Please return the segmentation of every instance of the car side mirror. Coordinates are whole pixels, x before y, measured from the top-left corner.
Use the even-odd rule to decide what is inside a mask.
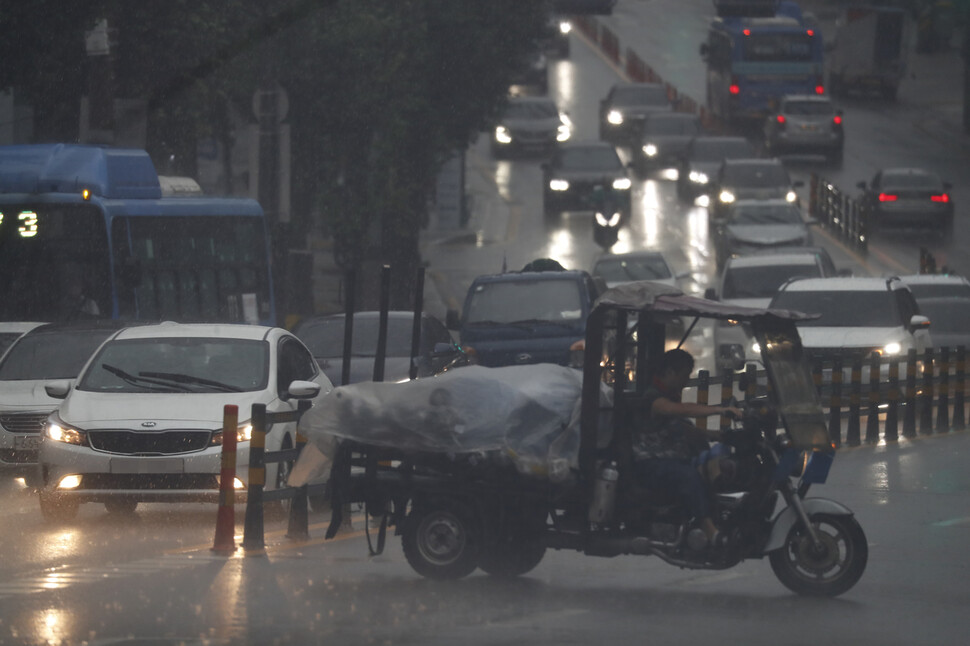
[[[46,394],[52,398],[57,399],[65,399],[71,390],[72,384],[72,380],[57,380],[46,383],[44,387]]]
[[[924,315],[913,315],[910,320],[910,329],[912,332],[916,332],[920,330],[926,330],[930,328],[931,324],[930,319]]]
[[[285,397],[280,398],[286,400],[293,399],[302,400],[307,399],[311,399],[317,396],[321,389],[320,385],[315,382],[303,380],[294,380],[289,385]]]
[[[458,310],[449,308],[446,312],[446,317],[445,321],[446,327],[450,330],[459,330],[461,326],[460,316]]]
[[[717,300],[717,294],[715,288],[710,287],[705,290],[704,294],[704,298],[708,300]]]

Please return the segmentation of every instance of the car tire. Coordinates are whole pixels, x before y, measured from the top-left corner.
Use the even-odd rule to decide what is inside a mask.
[[[76,498],[63,496],[55,493],[41,492],[39,495],[39,500],[40,510],[45,520],[52,522],[66,522],[72,520],[77,516],[79,509],[79,502]]]
[[[108,513],[114,515],[129,515],[134,513],[138,505],[138,501],[130,498],[112,498],[104,502],[104,505]]]

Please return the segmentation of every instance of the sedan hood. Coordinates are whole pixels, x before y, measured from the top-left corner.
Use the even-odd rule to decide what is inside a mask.
[[[206,428],[217,428],[222,424],[225,405],[238,405],[238,418],[241,422],[250,419],[252,406],[255,402],[270,405],[276,397],[269,397],[266,391],[239,393],[181,393],[177,394],[129,393],[97,393],[73,390],[60,408],[60,416],[66,422],[86,429],[101,427],[136,427],[145,422],[155,422],[159,429],[174,426],[184,426],[188,423]]]
[[[799,333],[804,347],[811,349],[816,348],[844,348],[853,349],[878,348],[892,342],[897,342],[901,344],[905,353],[912,345],[912,336],[908,334],[900,327],[813,327],[799,326]]]
[[[731,191],[737,200],[747,199],[762,200],[784,198],[791,188],[783,186],[763,187],[756,188],[746,187],[735,187],[725,186],[724,188]]]
[[[61,400],[50,397],[46,392],[44,387],[50,380],[39,380],[7,381],[0,382],[0,408],[7,411],[39,409],[55,409],[61,404]]]
[[[805,227],[797,224],[767,225],[740,224],[738,225],[730,225],[726,228],[729,238],[741,243],[755,245],[766,245],[797,244],[806,240],[808,233]]]

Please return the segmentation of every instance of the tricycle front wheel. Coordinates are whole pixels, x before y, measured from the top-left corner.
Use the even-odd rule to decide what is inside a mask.
[[[469,575],[478,567],[481,549],[481,541],[471,513],[458,502],[446,500],[426,502],[412,508],[405,521],[402,534],[403,551],[408,562],[415,571],[425,577],[435,579],[458,579]]]
[[[805,595],[834,597],[847,591],[860,579],[866,567],[868,554],[867,540],[861,526],[853,516],[821,514],[812,514],[810,520],[819,538],[819,545],[814,545],[806,529],[797,522],[790,530],[783,547],[770,553],[769,558],[771,566],[778,579],[792,591]]]

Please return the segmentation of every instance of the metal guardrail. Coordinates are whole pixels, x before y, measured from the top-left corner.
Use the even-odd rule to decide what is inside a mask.
[[[810,182],[808,213],[817,220],[830,231],[858,250],[867,251],[870,230],[868,210],[856,200],[850,197],[827,179],[812,172]]]
[[[966,370],[966,347],[928,349],[922,353],[912,350],[905,356],[883,357],[875,352],[868,357],[856,356],[836,357],[829,360],[814,360],[812,372],[828,421],[830,436],[837,446],[897,441],[900,436],[911,437],[966,429],[967,378]],[[749,363],[743,374],[711,377],[709,371],[700,371],[698,378],[689,381],[687,387],[696,389],[696,401],[703,403],[716,400],[725,403],[733,397],[743,399],[766,393],[768,385],[765,373]],[[723,429],[731,423],[727,418],[721,418],[720,425]],[[705,420],[697,420],[700,425],[707,425]]]

